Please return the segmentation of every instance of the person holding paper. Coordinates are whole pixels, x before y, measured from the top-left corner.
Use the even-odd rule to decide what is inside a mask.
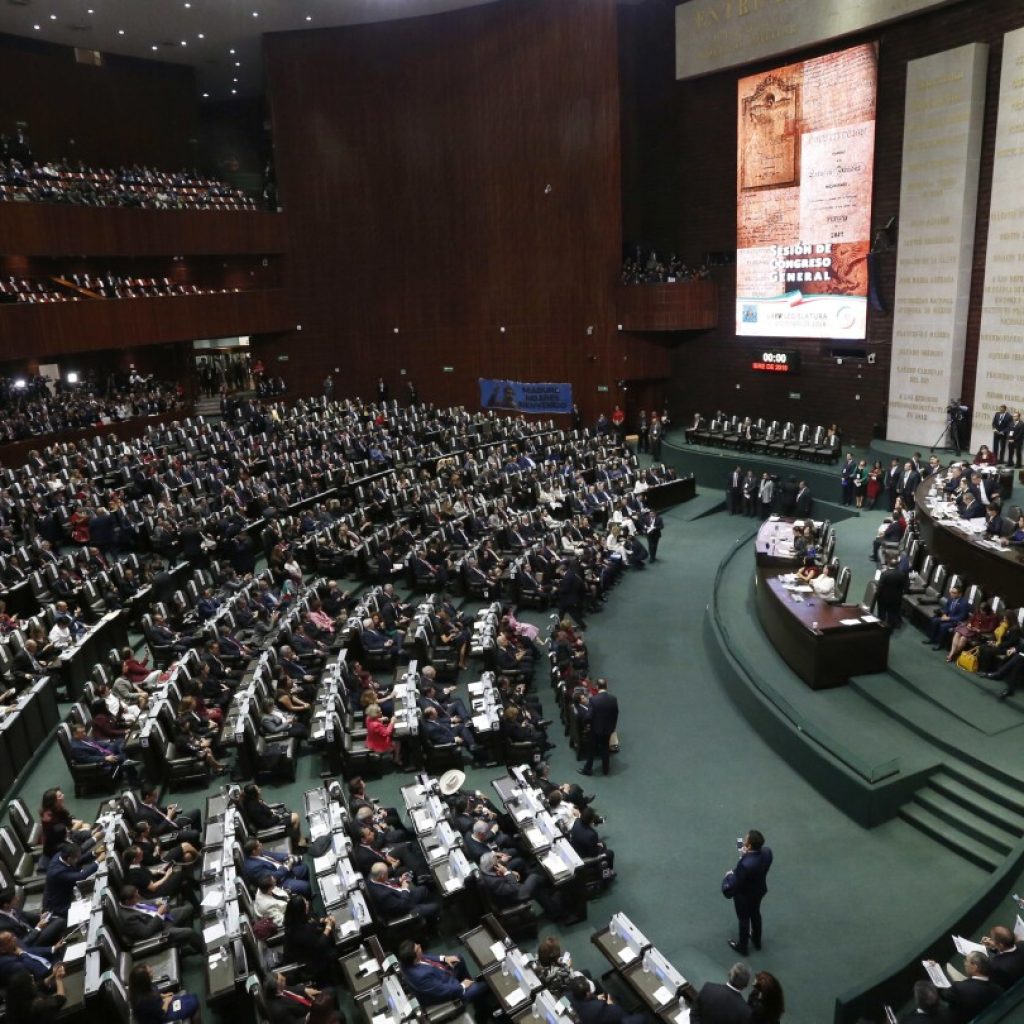
[[[738,940],[729,940],[729,945],[743,956],[748,954],[749,942],[752,938],[755,949],[760,950],[762,937],[761,903],[767,892],[766,878],[773,861],[772,850],[766,846],[763,834],[755,829],[748,832],[739,850],[739,859],[734,869],[726,875],[723,892],[732,898],[739,926]]]
[[[966,976],[964,980],[953,982],[950,987],[941,990],[940,997],[953,1009],[955,1020],[961,1024],[967,1024],[1002,995],[1004,989],[991,979],[991,968],[988,957],[981,952],[971,951],[964,958],[964,971]]]
[[[996,926],[980,941],[989,951],[990,976],[993,982],[1007,990],[1024,976],[1024,945],[1016,943],[1014,933],[1006,926]]]

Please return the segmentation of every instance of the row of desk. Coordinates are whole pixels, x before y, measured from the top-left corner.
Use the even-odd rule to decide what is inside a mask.
[[[1016,608],[1024,606],[1024,549],[1017,547],[1004,548],[976,532],[954,513],[940,495],[945,474],[928,477],[919,486],[915,494],[916,516],[920,536],[929,553],[953,572],[978,585],[990,596],[1001,596],[1007,603],[1007,607]]]

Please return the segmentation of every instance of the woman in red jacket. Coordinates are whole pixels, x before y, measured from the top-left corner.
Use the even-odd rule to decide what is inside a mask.
[[[395,763],[398,767],[402,767],[400,741],[393,739],[394,722],[383,717],[380,705],[372,704],[365,709],[365,715],[367,731],[366,747],[375,752],[391,752]]]

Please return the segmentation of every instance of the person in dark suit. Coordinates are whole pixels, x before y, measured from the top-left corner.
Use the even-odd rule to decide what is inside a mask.
[[[56,917],[67,918],[70,906],[75,897],[74,890],[76,885],[93,875],[98,869],[103,854],[82,866],[82,849],[74,844],[70,844],[53,857],[47,865],[42,904],[43,910]]]
[[[264,874],[271,874],[282,888],[307,897],[311,892],[307,866],[298,858],[275,851],[265,850],[259,840],[253,838],[245,842],[243,867],[246,880],[254,886]]]
[[[141,803],[135,805],[135,820],[148,822],[151,827],[153,836],[158,837],[176,833],[176,842],[188,842],[195,846],[201,845],[202,829],[202,817],[199,809],[192,809],[183,813],[176,805],[169,805],[165,808],[161,808],[158,803],[158,788],[150,785],[143,788]]]
[[[729,945],[740,954],[747,956],[750,940],[756,949],[760,950],[762,937],[761,903],[767,892],[766,878],[773,861],[772,850],[765,845],[764,835],[759,831],[752,828],[747,834],[739,851],[739,860],[727,878],[727,892],[730,891],[739,925],[739,940],[729,940]]]
[[[933,644],[935,650],[940,650],[948,644],[950,636],[959,624],[966,621],[970,614],[970,606],[959,588],[951,587],[948,598],[944,599],[928,624],[926,638],[921,642]]]
[[[138,889],[133,885],[125,884],[119,893],[119,916],[121,933],[129,943],[134,944],[158,936],[167,935],[173,945],[198,953],[203,953],[205,948],[201,935],[189,927],[194,913],[192,906],[170,907],[163,901],[152,903],[142,901]]]
[[[692,1008],[691,1015],[692,1024],[745,1024],[752,1019],[753,1012],[742,994],[749,984],[751,979],[749,967],[742,963],[736,963],[730,968],[726,984],[707,982],[703,985]]]
[[[915,469],[911,461],[907,461],[904,465],[899,484],[899,493],[903,500],[905,507],[909,509],[914,507],[915,495],[916,490],[921,481],[920,473]]]
[[[558,581],[556,591],[559,619],[563,619],[567,614],[571,614],[581,628],[585,628],[583,608],[586,595],[586,586],[577,564],[574,560],[569,562],[565,572]]]
[[[506,909],[535,899],[552,921],[559,921],[565,916],[559,898],[550,888],[544,876],[538,872],[531,873],[523,877],[505,867],[496,852],[490,850],[480,858],[480,884],[497,907]]]
[[[24,909],[19,905],[15,889],[11,888],[0,892],[0,930],[11,932],[23,947],[42,946],[51,946],[60,938],[66,927],[65,919],[48,913],[36,914]]]
[[[981,941],[989,951],[990,979],[1005,989],[1009,989],[1024,976],[1024,946],[1016,943],[1013,932],[1005,926],[995,926]]]
[[[914,999],[915,1007],[900,1017],[899,1024],[954,1024],[955,1019],[953,1010],[941,1001],[938,991],[933,983],[925,978],[916,982],[914,986]]]
[[[464,960],[459,956],[429,956],[423,953],[422,945],[411,940],[405,940],[399,945],[398,954],[402,978],[423,1007],[429,1007],[456,1000],[474,1004],[488,1004],[491,1000],[489,986],[482,980],[475,980],[470,976]]]
[[[595,756],[600,755],[603,774],[607,776],[610,770],[610,743],[612,736],[616,731],[619,711],[617,698],[607,692],[607,681],[600,678],[597,682],[598,691],[588,702],[591,741],[585,766],[578,771],[584,775],[592,775]]]
[[[24,946],[10,931],[1,931],[0,936],[0,986],[5,986],[15,974],[21,971],[28,971],[39,983],[50,976],[58,953],[52,947],[42,946]]]
[[[879,577],[872,603],[872,611],[877,611],[878,616],[884,623],[892,628],[898,628],[902,622],[902,598],[908,583],[907,576],[897,568],[897,559],[895,555],[889,559],[886,567]]]
[[[643,1012],[628,1014],[606,993],[597,994],[586,977],[579,975],[570,980],[567,989],[567,996],[575,1014],[581,1024],[642,1024],[647,1018]]]
[[[1007,463],[1014,465],[1017,469],[1022,467],[1022,450],[1024,450],[1024,421],[1019,413],[1014,413],[1008,439],[1009,439]]]
[[[1005,461],[1007,442],[1013,426],[1013,417],[1005,405],[1001,405],[992,418],[993,440],[992,450],[1000,463]]]
[[[797,516],[804,517],[810,517],[813,504],[813,498],[806,481],[800,480],[795,501],[795,512]]]
[[[389,865],[383,862],[377,862],[371,869],[367,887],[367,892],[374,905],[386,920],[392,920],[410,914],[414,914],[424,919],[431,928],[435,924],[440,914],[441,904],[432,898],[428,890],[423,886],[414,885],[411,879],[407,876],[400,879],[391,879]]]
[[[964,956],[964,971],[967,978],[952,983],[951,987],[941,990],[940,997],[954,1010],[954,1019],[960,1024],[966,1024],[997,1000],[1004,989],[990,978],[991,968],[988,956],[980,952],[972,951]]]
[[[609,869],[614,869],[614,854],[600,838],[595,825],[599,819],[596,813],[590,806],[585,806],[569,831],[569,841],[574,850],[583,858],[594,858],[602,855],[606,857]]]

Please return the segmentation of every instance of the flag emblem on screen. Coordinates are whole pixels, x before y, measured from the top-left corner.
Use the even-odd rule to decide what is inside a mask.
[[[752,304],[744,304],[742,308],[742,323],[757,323],[758,319],[758,310],[756,305]]]

